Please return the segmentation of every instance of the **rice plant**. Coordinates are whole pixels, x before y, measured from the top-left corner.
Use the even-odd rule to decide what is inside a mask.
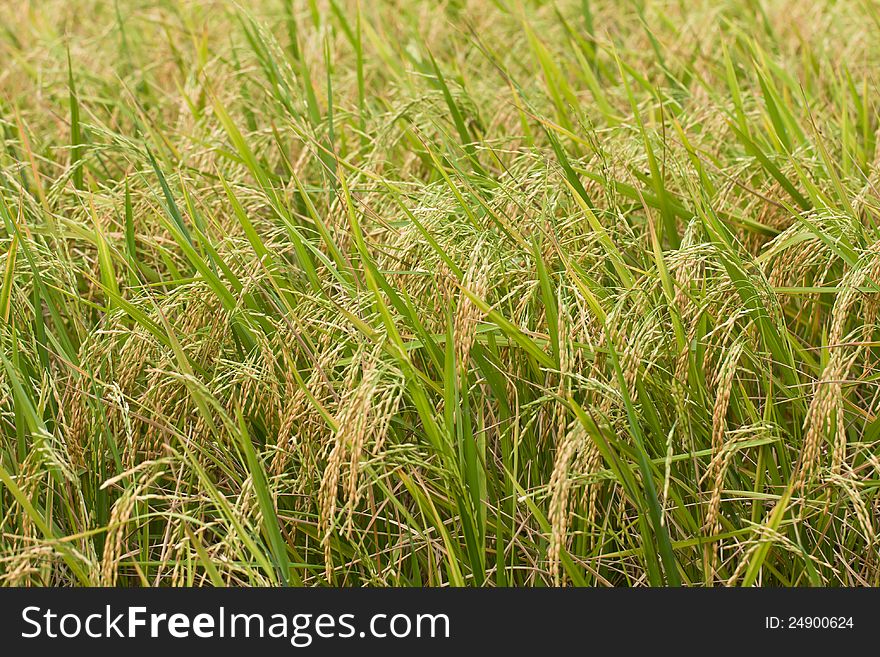
[[[880,194],[878,137],[880,4],[875,0],[442,0],[115,0],[27,0],[0,6],[0,583],[5,585],[236,586],[880,586]]]

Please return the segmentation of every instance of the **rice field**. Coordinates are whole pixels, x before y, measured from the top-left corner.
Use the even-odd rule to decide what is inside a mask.
[[[7,586],[880,586],[880,186],[878,141],[880,4],[875,0],[441,0],[24,0],[0,3],[0,583]]]

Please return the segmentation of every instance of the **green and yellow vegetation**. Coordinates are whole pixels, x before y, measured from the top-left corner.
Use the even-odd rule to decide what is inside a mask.
[[[878,136],[880,3],[875,0],[444,0],[185,0],[24,0],[0,4],[0,579],[5,585],[343,585],[403,586],[880,585],[880,192]]]

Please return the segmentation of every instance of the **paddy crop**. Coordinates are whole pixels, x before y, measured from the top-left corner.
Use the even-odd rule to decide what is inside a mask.
[[[0,5],[0,581],[7,585],[735,586],[880,585],[878,531],[880,476],[880,195],[878,191],[879,5],[872,0],[397,1],[47,0]]]

